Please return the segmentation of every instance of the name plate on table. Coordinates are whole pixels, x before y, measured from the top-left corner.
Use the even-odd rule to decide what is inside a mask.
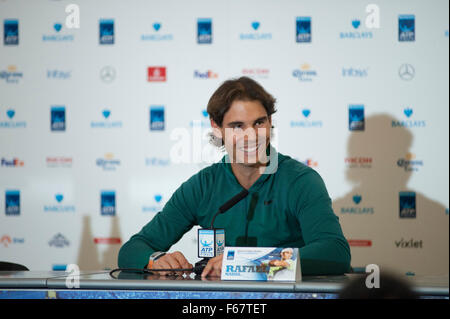
[[[297,282],[301,281],[301,274],[299,252],[298,248],[252,247],[225,247],[222,266],[221,280],[239,280],[262,281],[282,281]]]

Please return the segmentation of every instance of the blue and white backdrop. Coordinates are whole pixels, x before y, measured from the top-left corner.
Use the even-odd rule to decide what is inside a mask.
[[[202,168],[219,159],[223,155],[208,143],[209,121],[205,110],[209,97],[224,80],[245,75],[255,79],[277,98],[277,113],[272,117],[276,127],[274,142],[279,151],[311,166],[321,174],[332,198],[334,210],[351,245],[353,267],[362,267],[372,263],[404,273],[427,274],[448,274],[449,264],[449,87],[448,0],[300,1],[287,0],[203,1],[114,1],[0,0],[0,159],[0,259],[24,264],[33,270],[63,269],[68,264],[78,264],[82,270],[115,267],[119,247],[159,212],[178,186]],[[171,249],[183,251],[191,262],[197,261],[195,228]]]

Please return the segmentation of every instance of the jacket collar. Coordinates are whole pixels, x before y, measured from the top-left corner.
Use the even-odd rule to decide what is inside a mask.
[[[270,177],[274,175],[277,171],[279,162],[283,160],[283,156],[277,152],[275,148],[270,144],[269,144],[266,150],[266,153],[269,157],[269,162],[264,171],[253,185],[250,187],[249,192],[257,192]],[[223,166],[226,174],[230,179],[234,183],[241,187],[243,187],[239,183],[232,170],[231,165],[228,154],[225,154],[221,160],[224,165]]]

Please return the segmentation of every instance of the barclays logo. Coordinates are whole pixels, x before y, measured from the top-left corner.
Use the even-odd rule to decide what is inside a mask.
[[[61,31],[63,26],[62,23],[57,22],[53,24],[53,30],[56,32],[53,34],[47,34],[42,36],[42,41],[45,42],[73,42],[74,40],[74,35],[72,34],[60,34]]]
[[[174,39],[173,34],[165,33],[161,33],[160,31],[162,27],[162,23],[158,22],[154,22],[152,26],[154,33],[148,34],[142,34],[141,37],[141,41],[153,41],[158,42],[167,41],[171,41]]]
[[[361,20],[357,19],[355,19],[351,21],[351,26],[353,29],[352,31],[348,31],[342,32],[339,33],[339,38],[342,39],[348,39],[359,40],[372,39],[374,36],[372,31],[363,31],[360,29],[361,25]]]
[[[102,110],[101,114],[104,119],[104,121],[91,121],[90,126],[94,129],[111,129],[122,128],[123,122],[118,120],[112,120],[110,119],[112,111],[108,109],[103,109],[105,110]]]
[[[364,215],[368,214],[369,215],[374,214],[374,208],[372,207],[368,207],[360,206],[360,205],[362,201],[362,195],[358,194],[355,194],[352,198],[353,201],[356,206],[346,207],[342,207],[341,210],[341,214],[353,214]]]
[[[13,109],[8,109],[6,112],[6,116],[7,120],[2,122],[0,117],[0,128],[11,129],[26,128],[27,124],[27,122],[23,121],[18,121],[14,120],[16,113],[17,112]]]
[[[208,118],[209,115],[206,109],[203,109],[201,112],[201,119],[193,120],[189,122],[190,127],[206,128],[210,128],[211,126],[211,124]]]
[[[413,119],[413,115],[414,113],[413,109],[408,107],[408,108],[403,109],[403,115],[407,118],[404,120],[392,120],[391,123],[391,127],[394,128],[400,127],[401,128],[422,128],[427,126],[426,122],[425,120],[421,120]]]
[[[142,212],[145,213],[156,213],[162,210],[163,208],[163,195],[159,194],[155,194],[153,197],[154,202],[155,204],[147,206],[142,206]]]
[[[44,212],[53,212],[60,213],[71,212],[75,212],[75,206],[73,205],[64,205],[62,204],[64,197],[64,195],[60,193],[56,194],[55,193],[54,199],[56,200],[56,204],[44,205]]]
[[[290,125],[291,128],[322,128],[324,123],[320,120],[310,120],[311,110],[309,109],[304,108],[306,109],[303,109],[301,114],[302,114],[303,119],[297,121],[291,120]]]
[[[261,32],[258,31],[261,25],[259,21],[254,21],[252,22],[251,23],[251,27],[253,30],[253,32],[246,33],[242,33],[239,35],[239,39],[242,40],[270,40],[272,39],[272,35],[271,33],[267,33]]]

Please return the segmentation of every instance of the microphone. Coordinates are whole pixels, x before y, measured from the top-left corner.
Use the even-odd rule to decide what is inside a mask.
[[[211,224],[210,229],[214,229],[214,222],[217,216],[224,213],[243,199],[249,194],[248,190],[245,189],[239,193],[232,198],[220,207],[218,211],[214,216],[211,222]]]
[[[198,257],[203,259],[195,264],[194,271],[196,275],[200,275],[208,262],[211,258],[218,256],[222,254],[224,250],[225,238],[225,229],[214,229],[214,222],[217,216],[226,212],[240,201],[246,197],[250,193],[245,189],[239,193],[222,205],[217,212],[213,217],[211,223],[210,228],[204,229],[198,229]]]

